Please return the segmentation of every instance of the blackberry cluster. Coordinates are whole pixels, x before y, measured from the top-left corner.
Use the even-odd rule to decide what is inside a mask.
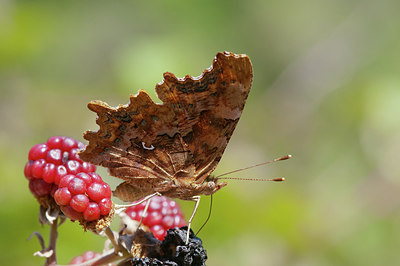
[[[96,171],[96,167],[89,163],[82,161],[77,154],[80,150],[85,148],[84,144],[72,138],[60,136],[56,136],[48,139],[46,143],[34,145],[30,150],[28,156],[28,161],[24,169],[24,173],[29,182],[29,188],[36,198],[51,194],[52,197],[62,177],[68,174],[76,174],[81,172],[85,172],[87,173]]]
[[[72,220],[77,220],[90,222],[99,219],[101,215],[105,216],[109,214],[112,208],[111,191],[109,185],[104,182],[99,175],[95,173],[96,167],[89,163],[83,161],[78,157],[78,152],[86,147],[84,144],[72,138],[61,136],[56,136],[48,139],[46,143],[34,145],[29,151],[28,160],[29,160],[25,166],[24,173],[29,182],[29,187],[32,193],[38,200],[40,204],[46,207],[57,204],[63,213]]]
[[[174,262],[163,262],[155,258],[147,258],[149,257],[141,258],[136,257],[131,260],[131,261],[126,263],[125,265],[129,265],[138,266],[158,266],[165,265],[172,266],[176,266],[178,265]]]
[[[58,189],[54,192],[54,198],[58,205],[60,205],[64,214],[73,220],[82,220],[82,218],[87,221],[93,221],[98,219],[102,215],[107,215],[110,211],[112,207],[111,194],[111,190],[108,184],[104,182],[98,174],[94,173],[85,173],[81,172],[76,175],[65,175],[60,181]]]
[[[131,264],[137,266],[157,266],[161,265],[176,266],[201,266],[205,265],[205,261],[207,260],[207,255],[206,251],[202,245],[202,241],[198,237],[197,238],[191,230],[190,233],[189,243],[185,245],[187,231],[187,227],[183,226],[185,227],[172,229],[168,230],[167,234],[165,238],[161,243],[161,253],[159,257],[155,258],[138,258],[136,257],[129,261]]]

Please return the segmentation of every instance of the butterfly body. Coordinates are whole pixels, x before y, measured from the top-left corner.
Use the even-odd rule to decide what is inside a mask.
[[[195,78],[188,76],[177,78],[171,73],[164,73],[164,80],[157,84],[155,89],[162,103],[156,105],[145,91],[140,90],[138,94],[130,97],[130,104],[112,107],[101,101],[94,101],[88,104],[89,109],[98,114],[97,123],[101,128],[96,132],[86,131],[83,137],[89,141],[88,147],[79,155],[83,160],[109,168],[110,174],[126,181],[117,187],[113,194],[124,201],[134,201],[156,192],[172,198],[189,199],[199,195],[211,195],[226,185],[211,176],[221,157],[242,113],[251,86],[253,74],[251,63],[247,56],[226,52],[218,53],[211,67],[205,70],[201,76]]]
[[[118,186],[116,191],[113,193],[117,194],[120,199],[124,201],[136,201],[150,194],[157,192],[165,196],[172,198],[177,198],[185,200],[191,200],[194,196],[201,195],[209,195],[213,194],[228,183],[223,182],[211,181],[203,182],[202,184],[198,184],[191,181],[191,179],[174,179],[158,182],[153,183],[148,180],[144,179],[140,179],[140,181],[130,182],[129,181]]]

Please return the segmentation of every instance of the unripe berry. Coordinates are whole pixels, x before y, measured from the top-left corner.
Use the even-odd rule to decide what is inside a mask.
[[[34,162],[32,166],[32,176],[35,178],[40,178],[42,177],[43,169],[44,165],[45,167],[46,161],[43,159],[39,159],[35,161]]]
[[[73,210],[71,206],[67,205],[68,206],[60,206],[61,211],[68,217],[72,220],[81,220],[83,216],[82,217],[82,213],[77,212],[74,210]]]
[[[46,143],[34,145],[30,150],[28,156],[28,161],[24,169],[24,174],[28,180],[36,179],[40,179],[49,184],[54,184],[58,185],[63,176],[70,174],[77,174],[81,172],[85,172],[87,173],[96,171],[96,167],[90,163],[84,162],[79,158],[78,154],[79,150],[84,148],[85,145],[71,138],[59,136],[55,136],[48,139]],[[41,186],[35,185],[40,183],[32,183],[30,186],[31,190],[37,187],[41,191],[31,192],[37,197],[42,197],[45,190]],[[74,194],[79,194],[80,191],[71,189]],[[82,190],[82,186],[78,188]]]
[[[65,205],[69,205],[70,201],[72,197],[71,193],[70,192],[67,187],[63,187],[56,190],[54,194],[54,198],[57,204],[61,206]]]
[[[70,205],[75,211],[80,212],[84,212],[87,208],[89,205],[89,201],[88,197],[82,194],[78,194],[78,195],[73,196],[70,202]]]
[[[108,184],[104,183],[100,176],[94,173],[79,173],[75,175],[70,174],[63,177],[59,183],[59,188],[55,193],[55,199],[58,204],[62,206],[70,206],[72,210],[83,215],[83,219],[86,221],[93,221],[99,219],[100,215],[107,216],[110,212],[112,207],[111,194],[111,190]],[[63,213],[67,216],[69,214]]]
[[[97,183],[93,183],[88,187],[87,192],[90,198],[95,201],[98,202],[106,195],[108,196],[108,192],[104,186],[102,185],[104,184]]]
[[[100,209],[97,203],[91,202],[90,202],[88,206],[85,211],[84,210],[83,216],[86,221],[92,221],[97,220],[100,216]]]
[[[104,221],[98,220],[103,225],[110,222],[114,211],[112,211],[113,205],[111,198],[111,190],[108,184],[106,184],[98,174],[94,173],[96,167],[90,163],[84,162],[80,159],[78,154],[80,150],[85,148],[85,145],[69,137],[56,136],[48,139],[47,143],[34,145],[29,152],[28,158],[29,160],[25,166],[24,173],[29,182],[29,187],[31,191],[41,204],[46,207],[57,204],[63,213],[72,220],[79,220],[85,224],[85,230],[87,222],[94,221],[104,216]]]
[[[163,240],[165,236],[168,229],[176,227],[181,227],[186,225],[183,215],[178,205],[175,201],[171,200],[166,197],[162,196],[156,196],[152,198],[145,216],[143,219],[143,225],[149,227],[154,236],[159,240]],[[143,212],[147,202],[142,202],[144,203],[127,208],[125,212],[131,219],[138,221],[142,218]]]
[[[75,195],[77,194],[81,194],[86,192],[86,185],[85,181],[79,178],[74,178],[69,182],[68,187],[69,191],[73,194]]]
[[[46,163],[46,164],[43,169],[42,175],[42,179],[48,183],[54,183],[54,179],[56,174],[56,168],[55,164],[51,163]]]
[[[52,187],[52,185],[48,183],[47,183],[41,179],[31,179],[29,183],[29,187],[31,191],[36,197],[41,197],[50,194]]]
[[[87,251],[82,254],[82,255],[74,257],[70,262],[69,265],[79,264],[83,264],[82,263],[93,259],[102,256],[100,255],[102,254],[91,251]]]
[[[37,144],[33,146],[29,152],[28,159],[31,160],[36,160],[45,158],[46,154],[49,149],[46,144]]]
[[[110,198],[103,198],[98,204],[98,205],[100,209],[100,214],[103,215],[107,215],[110,211],[112,207],[112,202]]]

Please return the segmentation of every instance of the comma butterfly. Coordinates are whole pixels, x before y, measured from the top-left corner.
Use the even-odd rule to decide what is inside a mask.
[[[210,195],[227,185],[211,175],[218,163],[239,120],[252,84],[253,74],[252,65],[247,55],[239,55],[227,52],[217,54],[211,67],[207,69],[198,77],[192,77],[188,75],[183,78],[176,78],[174,74],[167,72],[163,75],[164,79],[154,87],[162,104],[154,103],[148,94],[142,89],[136,96],[130,96],[130,104],[112,107],[101,101],[91,101],[87,107],[98,114],[97,123],[101,128],[96,132],[88,131],[84,133],[84,138],[90,142],[85,150],[79,154],[80,158],[88,162],[108,168],[111,175],[120,178],[125,181],[116,188],[114,195],[125,201],[134,201],[155,193],[174,198],[197,201],[196,210],[200,195]]]
[[[169,197],[187,200],[199,195],[211,195],[227,184],[219,182],[210,175],[217,165],[239,120],[251,87],[253,75],[252,66],[248,56],[225,52],[217,54],[211,67],[205,70],[200,77],[185,76],[177,79],[173,73],[165,72],[163,81],[157,84],[155,89],[163,104],[156,104],[144,90],[140,90],[138,94],[130,97],[130,103],[113,108],[101,101],[93,101],[88,104],[89,109],[97,113],[97,124],[101,127],[97,132],[87,131],[83,136],[90,143],[79,156],[85,161],[108,168],[111,175],[125,180],[114,192],[115,196],[125,201],[135,201],[155,192]]]

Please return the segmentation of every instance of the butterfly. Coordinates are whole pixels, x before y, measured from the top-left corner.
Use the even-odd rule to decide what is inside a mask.
[[[241,115],[252,84],[253,72],[251,61],[247,55],[222,52],[216,55],[210,68],[205,69],[198,78],[187,75],[183,78],[176,78],[174,74],[168,72],[164,73],[162,81],[156,85],[155,89],[161,104],[155,103],[144,90],[140,90],[136,96],[131,95],[129,104],[112,107],[101,101],[91,101],[87,107],[99,115],[96,122],[100,127],[97,132],[88,131],[84,133],[84,138],[90,142],[85,150],[79,154],[80,158],[88,162],[108,168],[111,175],[125,181],[114,190],[114,195],[124,201],[135,201],[155,193],[174,198],[199,201],[199,195],[210,195],[227,185],[211,175],[221,158]]]

